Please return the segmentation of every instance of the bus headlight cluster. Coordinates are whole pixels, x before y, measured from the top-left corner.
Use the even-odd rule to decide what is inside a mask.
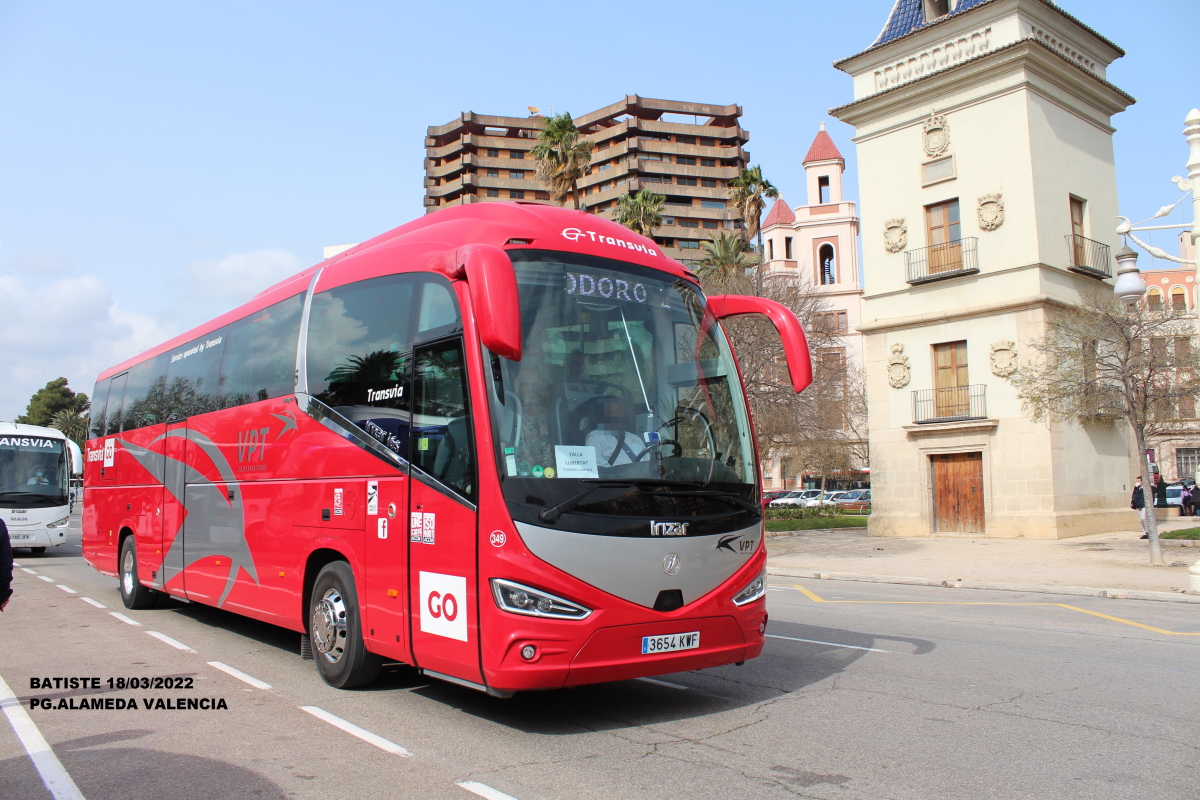
[[[590,615],[592,610],[538,589],[502,579],[491,579],[493,594],[498,607],[509,612],[545,618],[580,620]]]
[[[64,528],[69,526],[69,517],[65,517],[61,519],[47,524],[47,528],[51,529]]]
[[[761,598],[765,595],[766,586],[765,581],[766,573],[764,571],[749,584],[733,597],[733,603],[738,606],[743,606]]]

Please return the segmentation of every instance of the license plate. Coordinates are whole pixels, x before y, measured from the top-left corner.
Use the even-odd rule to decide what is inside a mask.
[[[650,654],[695,649],[700,646],[700,632],[690,632],[667,635],[642,637],[642,654]]]
[[[11,534],[10,539],[17,541],[26,540],[33,538],[33,534]]]

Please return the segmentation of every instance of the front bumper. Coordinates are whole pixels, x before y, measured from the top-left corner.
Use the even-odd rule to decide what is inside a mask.
[[[43,526],[35,527],[9,527],[10,544],[15,548],[44,547],[52,547],[66,543],[66,534],[69,528],[49,529]]]

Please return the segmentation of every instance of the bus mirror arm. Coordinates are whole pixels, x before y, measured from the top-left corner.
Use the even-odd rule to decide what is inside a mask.
[[[508,255],[500,248],[485,244],[471,244],[457,249],[457,260],[471,290],[472,305],[482,344],[490,351],[511,361],[520,361],[522,354],[520,306],[514,267]]]
[[[811,358],[806,336],[801,325],[794,314],[784,305],[766,298],[736,295],[710,296],[707,301],[707,309],[715,320],[719,320],[747,314],[762,314],[770,320],[780,335],[784,349],[790,376],[795,392],[799,393],[811,385],[813,379]]]

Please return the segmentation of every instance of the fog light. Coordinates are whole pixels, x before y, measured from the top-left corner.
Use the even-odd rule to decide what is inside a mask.
[[[536,647],[532,645],[525,645],[521,650],[521,657],[527,661],[533,660],[537,652]]]
[[[764,634],[767,627],[767,619],[764,617],[760,624],[760,634]]]

